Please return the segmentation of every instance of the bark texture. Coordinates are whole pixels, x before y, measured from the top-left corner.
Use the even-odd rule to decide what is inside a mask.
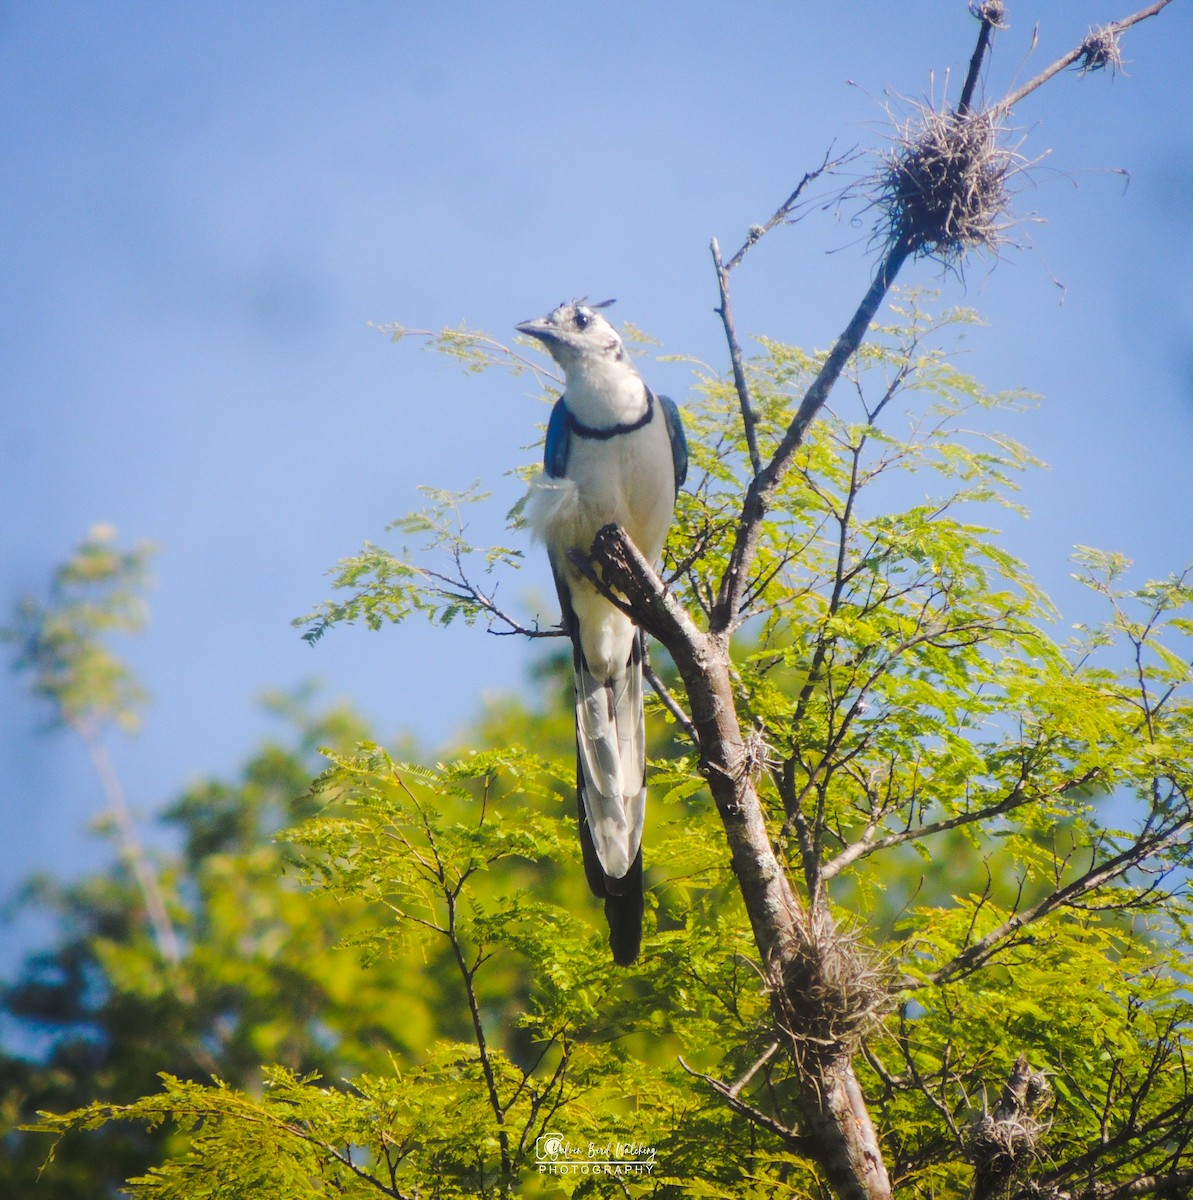
[[[823,913],[810,913],[793,891],[787,874],[773,851],[738,718],[731,685],[728,635],[701,632],[664,588],[647,561],[617,526],[607,526],[598,533],[590,554],[608,586],[625,597],[641,625],[669,650],[685,683],[705,773],[725,831],[732,862],[758,946],[771,981],[772,1005],[777,1031],[801,1078],[798,1115],[809,1137],[810,1153],[841,1200],[887,1200],[892,1194],[878,1141],[852,1067],[857,1023],[832,1000],[849,992],[840,982],[849,975],[848,953]]]

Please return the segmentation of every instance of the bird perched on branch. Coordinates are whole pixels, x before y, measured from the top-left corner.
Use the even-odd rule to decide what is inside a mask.
[[[687,448],[678,409],[670,399],[652,394],[630,362],[620,336],[598,310],[609,305],[573,301],[516,328],[541,342],[565,373],[565,391],[552,410],[547,430],[543,471],[533,480],[526,514],[532,532],[547,548],[561,604],[563,628],[572,640],[575,676],[578,818],[586,876],[593,894],[604,899],[614,961],[631,964],[639,953],[643,912],[642,835],[645,810],[645,742],[641,635],[628,616],[597,589],[568,556],[571,550],[587,554],[599,529],[612,523],[621,527],[647,559],[655,563],[661,554],[687,464]]]

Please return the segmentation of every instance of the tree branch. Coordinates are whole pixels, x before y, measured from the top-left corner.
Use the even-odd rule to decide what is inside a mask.
[[[1160,1193],[1174,1197],[1186,1194],[1193,1185],[1193,1168],[1161,1174],[1145,1174],[1116,1185],[1097,1185],[1086,1194],[1093,1200],[1130,1200],[1130,1198]]]
[[[1193,1097],[1186,1095],[1140,1126],[1130,1119],[1118,1132],[1108,1139],[1096,1142],[1088,1151],[1035,1178],[1037,1182],[1050,1185],[1078,1176],[1091,1177],[1099,1168],[1102,1159],[1144,1138],[1154,1134],[1161,1143],[1168,1141],[1176,1130],[1188,1130],[1193,1112]],[[1077,1193],[1084,1196],[1090,1193]]]
[[[678,1061],[685,1072],[707,1084],[724,1099],[732,1110],[747,1118],[751,1123],[779,1137],[786,1148],[803,1153],[811,1153],[813,1149],[809,1138],[785,1126],[776,1119],[742,1100],[739,1095],[740,1087],[726,1083],[691,1067],[679,1056]],[[773,1052],[773,1048],[766,1053],[768,1058]]]
[[[964,117],[969,111],[983,60],[990,44],[991,35],[1002,15],[1001,4],[992,4],[988,2],[976,10],[981,23],[977,44],[973,53],[956,111],[959,117]]]
[[[698,734],[688,715],[654,670],[645,637],[642,638],[642,663],[644,676],[664,706],[684,732],[695,749],[699,751],[700,747]]]
[[[601,566],[604,584],[624,596],[637,622],[667,647],[685,683],[702,752],[700,761],[724,827],[734,869],[756,941],[774,986],[772,1004],[786,1050],[801,1073],[802,1083],[797,1108],[809,1131],[803,1150],[815,1159],[841,1200],[890,1200],[891,1192],[878,1141],[852,1067],[852,1047],[835,1036],[820,1037],[817,1029],[806,1028],[812,1017],[801,1009],[800,981],[818,976],[833,938],[817,928],[797,896],[771,844],[735,705],[727,637],[700,631],[662,584],[648,562],[621,529],[611,524],[598,532],[591,551],[592,560]]]
[[[1125,850],[1090,870],[1069,884],[1056,890],[1022,913],[1016,913],[1001,925],[968,947],[928,977],[925,982],[938,985],[960,974],[971,972],[988,960],[1007,937],[1059,908],[1072,905],[1081,897],[1120,877],[1158,852],[1185,841],[1193,820],[1186,819],[1178,822],[1164,834],[1139,839]]]
[[[454,576],[427,568],[420,568],[420,573],[432,582],[436,594],[444,599],[477,609],[487,614],[490,619],[499,621],[505,625],[506,629],[495,629],[489,624],[488,631],[496,636],[522,636],[532,639],[562,637],[567,636],[561,627],[541,629],[536,622],[533,627],[524,625],[499,607],[493,595],[488,594],[468,578],[458,547],[453,554],[457,572]]]
[[[1005,117],[1014,106],[1060,72],[1079,60],[1087,48],[1087,39],[1083,39],[1082,43],[1058,59],[1034,78],[1005,97],[990,109],[993,118]],[[1172,0],[1157,0],[1153,4],[1125,18],[1102,27],[1101,32],[1114,37],[1136,24],[1157,14],[1169,4]]]
[[[140,888],[159,953],[170,968],[178,968],[182,957],[180,944],[155,872],[141,842],[120,781],[98,731],[90,722],[66,715],[65,722],[82,740],[116,823],[122,852]],[[181,997],[193,1001],[193,993]]]
[[[812,422],[819,413],[846,364],[860,346],[879,307],[910,252],[907,244],[900,242],[891,247],[882,261],[870,286],[846,328],[837,340],[817,375],[806,391],[797,413],[769,463],[754,477],[746,494],[730,560],[720,583],[711,623],[711,632],[718,634],[730,632],[736,625],[747,580],[757,549],[762,522],[769,508],[770,498],[790,466]]]
[[[1004,799],[990,806],[884,836],[880,838],[862,836],[822,866],[821,874],[824,879],[830,879],[854,862],[882,850],[980,821],[987,821],[1028,803],[1038,802],[1042,793],[1030,793],[1019,784]],[[1046,794],[1060,796],[1076,788],[1087,785],[1099,773],[1093,768],[1081,775],[1066,781]],[[877,830],[874,826],[867,828],[867,834]]]
[[[756,433],[756,419],[745,373],[741,348],[735,330],[729,294],[728,269],[722,263],[718,241],[714,236],[710,246],[717,278],[720,297],[720,304],[716,311],[720,315],[728,344],[736,389],[754,477],[758,476],[762,468]]]
[[[471,969],[467,964],[456,927],[456,899],[459,889],[444,886],[442,890],[448,906],[448,920],[447,933],[460,976],[465,988],[470,1017],[486,1086],[489,1103],[495,1119],[503,1174],[508,1176],[513,1172],[508,1129],[505,1122],[506,1108],[501,1102],[474,983],[474,976],[480,960]]]
[[[856,150],[851,150],[838,158],[830,160],[832,149],[831,145],[819,166],[805,173],[794,190],[772,215],[765,224],[752,226],[744,243],[725,266],[725,271],[729,272],[739,265],[748,251],[779,223],[790,220],[799,199],[807,187],[822,174],[830,173],[856,157]]]

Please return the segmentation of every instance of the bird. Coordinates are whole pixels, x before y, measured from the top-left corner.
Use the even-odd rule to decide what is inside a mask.
[[[574,666],[577,815],[586,878],[593,894],[603,900],[613,960],[621,966],[632,964],[640,952],[643,914],[642,837],[646,802],[642,635],[631,619],[579,570],[568,552],[588,553],[600,528],[616,523],[650,563],[659,561],[687,470],[688,450],[679,409],[667,396],[655,396],[632,365],[620,335],[600,311],[613,301],[591,304],[581,299],[560,304],[544,317],[519,324],[516,330],[539,341],[564,372],[564,389],[548,419],[542,470],[531,481],[524,515],[533,537],[546,547],[562,610],[562,627],[572,641]]]

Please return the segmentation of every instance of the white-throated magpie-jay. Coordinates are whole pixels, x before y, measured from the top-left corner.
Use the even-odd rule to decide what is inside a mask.
[[[565,391],[552,410],[547,430],[543,470],[532,483],[526,513],[532,534],[546,545],[562,607],[562,625],[572,641],[575,676],[578,816],[586,875],[593,894],[604,899],[614,961],[624,965],[635,961],[640,947],[643,907],[641,843],[645,809],[645,741],[641,644],[635,624],[578,571],[567,556],[572,548],[587,554],[599,529],[612,523],[621,527],[650,562],[658,561],[671,522],[676,495],[686,476],[687,449],[678,409],[670,399],[652,394],[629,361],[620,336],[597,309],[604,307],[578,301],[562,304],[545,317],[518,325],[518,330],[540,340],[565,373]]]

